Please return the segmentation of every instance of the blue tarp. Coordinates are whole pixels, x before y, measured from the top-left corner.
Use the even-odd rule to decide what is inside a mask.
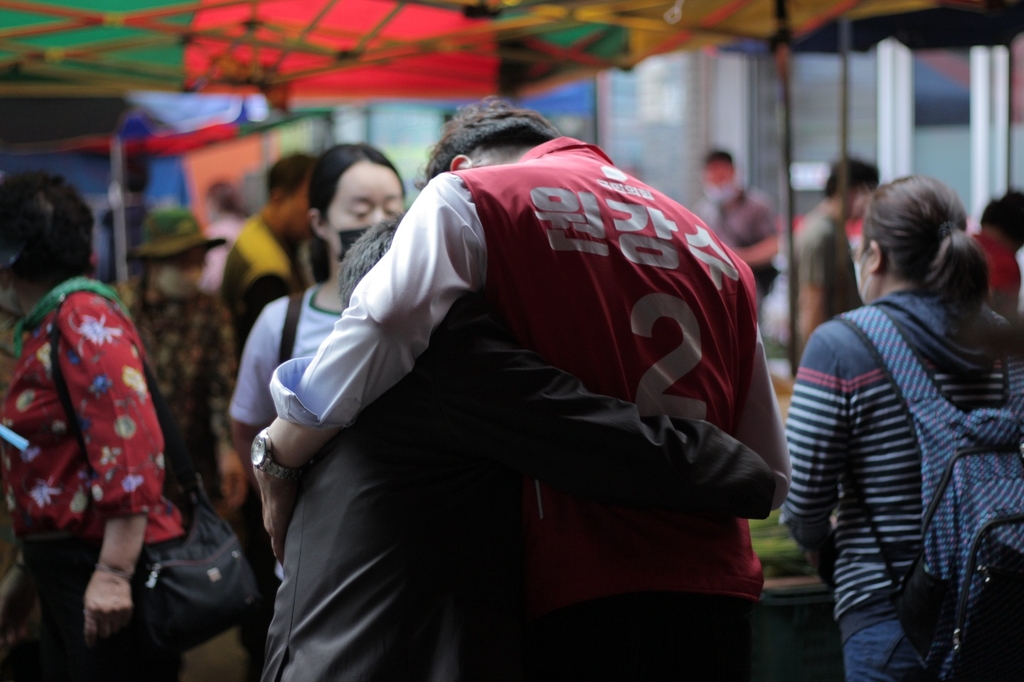
[[[865,19],[852,22],[852,49],[865,52],[882,40],[893,37],[911,49],[965,48],[973,46],[1009,45],[1015,37],[1024,31],[1024,4],[1018,3],[1004,10],[985,12],[943,8]],[[794,42],[795,51],[835,53],[838,48],[838,23],[832,23]]]
[[[83,194],[92,197],[106,197],[110,182],[110,159],[104,156],[82,153],[51,153],[17,154],[0,153],[0,172],[11,174],[39,170],[62,176]],[[147,205],[189,205],[189,194],[180,157],[158,157],[148,160],[149,183],[145,193]]]
[[[852,49],[856,51],[868,51],[881,41],[893,37],[912,49],[946,49],[982,46],[1009,45],[1017,35],[1024,33],[1024,2],[1019,2],[1008,8],[985,12],[963,9],[940,8],[851,21]],[[838,22],[832,22],[813,32],[795,39],[792,46],[795,52],[838,53]],[[729,45],[723,50],[755,54],[769,53],[769,46],[766,41],[743,39]]]

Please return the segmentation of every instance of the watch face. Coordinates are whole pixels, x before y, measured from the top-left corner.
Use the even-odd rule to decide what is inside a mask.
[[[261,433],[254,439],[251,450],[251,457],[253,465],[258,468],[264,461],[266,454],[266,440],[263,434]]]

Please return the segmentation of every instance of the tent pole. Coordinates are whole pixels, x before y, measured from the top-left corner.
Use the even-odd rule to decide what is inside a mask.
[[[1013,98],[1014,70],[1013,45],[1012,40],[1006,47],[1008,54],[1008,60],[1006,66],[1006,90],[1007,94],[1006,107],[1007,130],[1005,143],[1006,147],[1006,176],[1005,180],[1007,191],[1013,189]]]
[[[125,196],[125,164],[123,146],[119,131],[115,131],[111,141],[111,181],[108,194],[113,220],[113,253],[115,272],[115,279],[120,282],[126,281],[128,277],[127,262],[127,234]]]
[[[790,343],[788,348],[791,376],[795,378],[799,363],[800,347],[798,320],[798,279],[793,226],[795,200],[791,174],[792,156],[792,123],[790,69],[790,40],[786,0],[776,0],[777,33],[773,42],[773,49],[780,86],[781,107],[782,111],[781,151],[782,177],[785,181],[782,212],[785,225],[787,248],[787,265]]]
[[[851,27],[849,19],[841,18],[838,24],[840,67],[839,131],[840,161],[837,188],[840,198],[840,218],[834,240],[834,266],[826,271],[826,279],[831,281],[832,287],[826,286],[826,290],[831,292],[834,298],[829,304],[832,311],[840,310],[848,298],[847,279],[839,275],[849,255],[849,243],[846,232],[846,225],[850,217],[849,190],[849,58],[851,38]]]
[[[1010,55],[1007,47],[999,45],[990,49],[991,54],[993,115],[992,131],[994,138],[992,159],[994,170],[990,192],[993,197],[1002,197],[1009,189],[1009,143],[1010,134],[1009,103],[1009,82],[1008,78]]]
[[[975,46],[970,49],[970,124],[971,146],[971,194],[968,212],[972,215],[978,215],[991,197],[991,129],[992,125],[991,114],[992,95],[991,84],[991,53],[989,47]]]

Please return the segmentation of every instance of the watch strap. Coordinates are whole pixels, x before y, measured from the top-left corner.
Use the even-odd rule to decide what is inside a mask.
[[[295,481],[301,479],[304,468],[290,468],[279,465],[272,460],[268,451],[267,456],[264,460],[257,468],[261,471],[269,475],[286,480]]]

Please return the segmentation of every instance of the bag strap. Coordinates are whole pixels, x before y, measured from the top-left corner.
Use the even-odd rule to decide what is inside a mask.
[[[305,292],[298,292],[290,296],[280,342],[278,364],[282,364],[292,358],[297,332],[298,324]]]
[[[184,439],[167,403],[159,389],[156,379],[148,364],[144,362],[144,371],[148,389],[165,441],[164,449],[165,457],[179,485],[193,505],[197,504],[200,497],[206,497],[200,478],[188,454]],[[59,399],[69,419],[69,426],[75,434],[83,453],[87,452],[86,444],[81,429],[60,364],[59,346],[61,336],[55,313],[50,329],[51,361],[51,373]],[[55,312],[59,315],[59,304]]]
[[[87,452],[86,444],[73,405],[60,365],[60,354],[58,349],[60,337],[60,332],[55,316],[50,328],[51,373],[59,399],[68,418],[70,428],[76,437],[83,454]]]
[[[860,337],[865,346],[875,358],[877,364],[886,376],[895,393],[904,413],[910,418],[910,410],[900,385],[894,378],[887,363],[870,336],[855,319],[871,314],[883,314],[872,306],[865,306],[850,313],[842,315],[838,319]],[[873,536],[876,540],[882,557],[894,589],[898,589],[903,578],[897,573],[881,539],[882,536],[867,504],[866,496],[848,460],[846,469],[851,487],[861,502]],[[914,446],[920,461],[922,457],[919,441],[915,438]],[[905,342],[901,337],[897,340],[905,346]],[[871,309],[873,313],[868,313],[866,309]],[[893,343],[891,336],[887,341]]]
[[[191,460],[184,438],[168,405],[159,388],[156,378],[148,364],[144,362],[145,376],[150,395],[165,441],[164,449],[166,458],[180,486],[190,496],[197,494],[205,496],[200,477]]]
[[[870,347],[893,382],[898,385],[904,397],[912,402],[928,399],[940,399],[954,409],[960,411],[940,391],[923,361],[908,342],[905,335],[894,319],[879,306],[867,305],[843,316],[847,320],[860,330],[862,337],[868,338],[871,342]]]

